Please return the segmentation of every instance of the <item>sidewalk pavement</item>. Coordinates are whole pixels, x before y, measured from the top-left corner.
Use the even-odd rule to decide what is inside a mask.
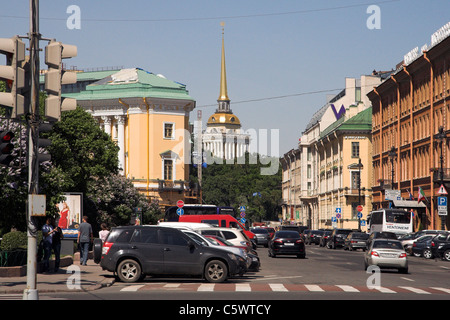
[[[80,265],[79,261],[75,260],[73,264],[62,267],[56,272],[37,273],[37,277],[36,288],[39,293],[52,292],[64,292],[87,291],[91,291],[110,286],[116,281],[113,273],[103,270],[99,265],[94,263],[93,260],[88,260],[87,265]],[[27,277],[25,273],[25,276],[0,277],[0,294],[4,294],[23,293],[27,286]]]

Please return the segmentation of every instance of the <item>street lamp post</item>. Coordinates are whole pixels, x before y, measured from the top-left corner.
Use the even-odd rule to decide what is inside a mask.
[[[388,155],[390,159],[391,163],[391,188],[394,189],[394,161],[397,156],[397,154],[395,148],[396,147],[392,147]]]
[[[394,190],[394,161],[397,156],[397,154],[395,148],[396,147],[392,147],[389,153],[388,154],[389,157],[391,162],[391,189]],[[390,207],[392,207],[393,203],[393,199],[391,199],[390,202]]]
[[[444,127],[440,126],[438,132],[435,136],[435,140],[436,139],[440,141],[440,164],[439,177],[441,185],[445,184],[444,183],[444,174],[443,169],[444,171],[443,151],[443,141],[446,140],[447,136],[444,132]],[[445,214],[440,216],[441,220],[441,229],[445,231],[446,218]]]

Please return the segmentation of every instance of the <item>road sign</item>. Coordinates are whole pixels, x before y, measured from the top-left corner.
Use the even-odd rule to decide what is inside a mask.
[[[357,218],[361,219],[363,216],[364,215],[360,212],[359,213],[358,211]]]
[[[182,208],[184,205],[184,201],[182,200],[178,200],[177,202],[177,206],[178,208]]]
[[[438,205],[438,215],[447,215],[447,203],[448,205],[447,197],[443,196],[439,196],[437,199]]]
[[[240,206],[239,208],[240,212],[245,212],[246,211],[246,207],[244,206]]]
[[[246,221],[246,219],[244,218],[242,218],[240,219],[241,223],[245,223]]]
[[[335,212],[339,214],[342,213],[341,208],[339,207],[337,207],[335,211]]]
[[[341,219],[341,214],[339,213],[337,213],[336,216],[337,219]]]
[[[437,193],[439,194],[446,195],[448,194],[444,186],[445,185],[441,185],[439,191]]]
[[[364,211],[363,210],[363,206],[362,205],[358,205],[357,207],[357,211],[360,212]]]
[[[184,210],[182,208],[178,208],[177,211],[176,211],[179,216],[180,216],[184,214]]]
[[[365,226],[366,225],[366,221],[365,220],[361,220],[360,223],[361,226]]]
[[[246,215],[245,212],[241,212],[240,215],[243,219]]]
[[[336,217],[332,217],[331,221],[332,219],[332,222],[337,222],[337,218]]]

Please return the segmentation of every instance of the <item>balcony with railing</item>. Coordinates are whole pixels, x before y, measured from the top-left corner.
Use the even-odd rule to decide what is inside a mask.
[[[450,168],[430,168],[430,173],[432,173],[433,182],[438,183],[442,182],[440,181],[446,182],[450,182]]]

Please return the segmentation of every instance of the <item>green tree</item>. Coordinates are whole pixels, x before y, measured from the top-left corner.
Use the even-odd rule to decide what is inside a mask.
[[[277,220],[279,212],[281,214],[281,170],[278,163],[278,170],[275,174],[269,175],[261,174],[263,168],[268,167],[260,162],[250,161],[250,157],[247,153],[245,163],[241,164],[219,164],[215,163],[208,166],[202,170],[202,183],[203,199],[204,203],[225,206],[233,206],[238,212],[239,206],[244,205],[247,207],[246,214],[246,218],[251,221],[272,220]],[[192,180],[196,181],[195,175],[198,171],[194,168],[192,171]],[[260,159],[258,155],[253,155],[254,159]],[[279,159],[273,159],[274,162]]]
[[[140,207],[143,223],[148,224],[154,224],[162,215],[157,202],[150,203],[144,195],[138,192],[129,179],[117,174],[112,174],[101,179],[96,178],[91,180],[88,184],[88,190],[86,194],[88,210],[96,215],[97,224],[104,222],[111,226],[125,225],[129,224],[131,217],[136,213],[135,209]]]

